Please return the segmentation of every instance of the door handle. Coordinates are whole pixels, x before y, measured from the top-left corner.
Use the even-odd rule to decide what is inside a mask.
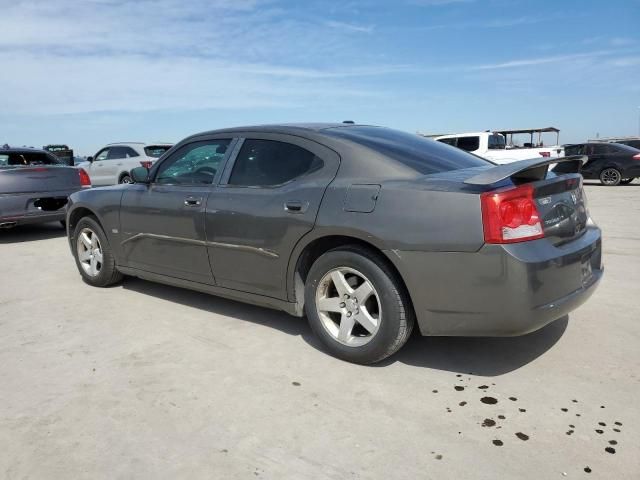
[[[304,213],[307,211],[309,204],[308,202],[304,202],[295,200],[285,202],[284,206],[284,210],[289,213],[295,214],[299,214]]]
[[[202,198],[192,197],[187,197],[184,201],[184,205],[189,207],[200,206],[201,204]]]

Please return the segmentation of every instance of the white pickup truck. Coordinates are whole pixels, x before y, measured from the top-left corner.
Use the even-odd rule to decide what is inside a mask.
[[[559,157],[564,156],[563,148],[559,144],[559,130],[553,127],[546,128],[515,130],[489,131],[433,136],[434,140],[457,147],[492,161],[498,164],[504,164],[526,159],[544,157]],[[556,141],[554,145],[545,146],[542,137],[542,133],[556,133]],[[525,141],[520,142],[518,137],[513,137],[517,135],[526,135]]]

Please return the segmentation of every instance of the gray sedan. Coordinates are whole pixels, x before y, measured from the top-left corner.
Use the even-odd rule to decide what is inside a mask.
[[[90,187],[89,176],[82,170],[67,166],[63,161],[47,151],[28,148],[8,148],[0,148],[0,228],[10,228],[20,224],[39,223],[65,220],[66,212],[65,208],[70,194],[83,188]]]
[[[354,363],[378,362],[402,348],[416,323],[422,335],[508,336],[524,334],[566,315],[590,297],[602,275],[600,231],[589,218],[579,173],[580,158],[529,160],[498,166],[450,146],[410,134],[374,126],[335,124],[305,124],[237,128],[205,132],[185,139],[150,169],[133,169],[134,184],[84,191],[72,194],[67,217],[68,239],[81,276],[90,285],[106,287],[129,275],[282,310],[306,318],[329,352]],[[548,164],[566,160],[574,173],[559,175],[548,172]]]

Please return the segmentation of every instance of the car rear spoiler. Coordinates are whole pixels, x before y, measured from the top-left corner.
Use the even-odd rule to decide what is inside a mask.
[[[464,181],[465,184],[476,185],[491,185],[510,177],[513,181],[535,181],[545,179],[549,165],[568,162],[572,162],[572,164],[563,165],[561,173],[579,173],[583,163],[587,160],[587,156],[576,155],[572,156],[553,158],[534,158],[501,165],[485,170],[481,173],[473,176]]]

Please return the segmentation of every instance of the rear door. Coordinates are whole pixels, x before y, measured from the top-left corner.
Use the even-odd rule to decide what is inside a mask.
[[[326,188],[336,175],[339,165],[339,156],[327,147],[300,137],[276,134],[247,134],[237,146],[235,159],[229,162],[220,185],[211,193],[206,210],[206,227],[210,260],[217,284],[229,288],[286,300],[286,271],[291,252],[298,241],[313,228],[319,207]]]
[[[184,145],[163,160],[152,172],[152,183],[148,185],[134,184],[124,191],[120,210],[121,232],[121,252],[127,266],[176,278],[207,284],[215,284],[210,266],[206,244],[204,212],[213,185],[221,176],[221,168],[231,148],[232,138],[219,139],[195,141]]]
[[[141,165],[132,159],[139,157],[138,153],[130,147],[126,146],[115,146],[110,148],[108,156],[102,171],[109,184],[114,184],[119,183],[119,174],[124,170],[129,171],[134,168]]]

